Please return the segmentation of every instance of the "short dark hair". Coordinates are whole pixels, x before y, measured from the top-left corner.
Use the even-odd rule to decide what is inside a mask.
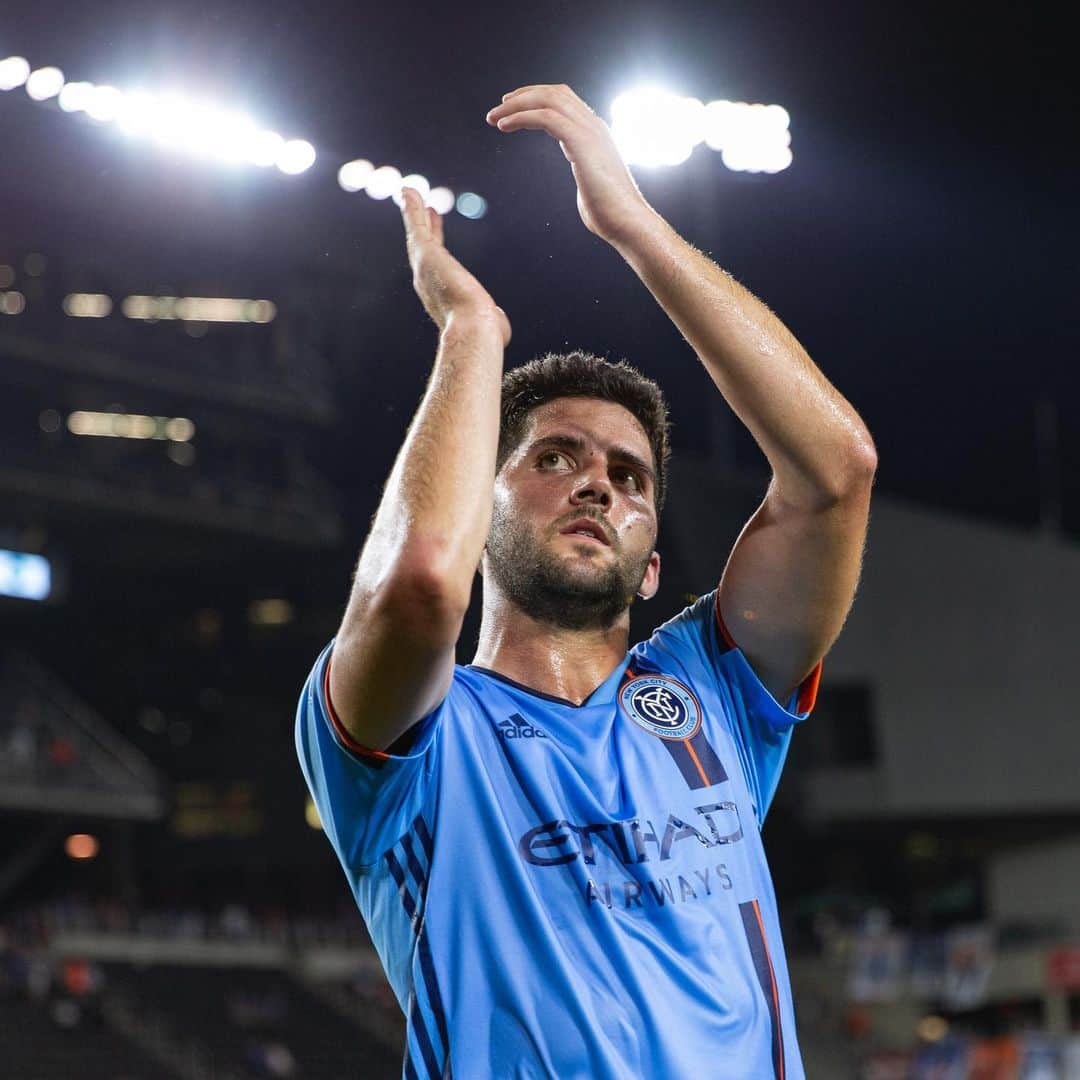
[[[614,402],[626,408],[641,424],[649,440],[656,473],[654,499],[658,516],[666,494],[668,461],[670,456],[668,409],[659,386],[625,361],[612,362],[582,350],[575,350],[566,354],[548,353],[504,374],[501,393],[501,419],[496,468],[501,467],[522,439],[528,416],[533,409],[551,400],[568,397],[592,397]]]

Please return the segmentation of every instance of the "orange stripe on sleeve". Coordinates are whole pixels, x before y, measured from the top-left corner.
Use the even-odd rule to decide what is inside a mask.
[[[823,660],[819,660],[812,671],[803,679],[798,688],[798,694],[796,712],[800,714],[811,712],[815,705],[823,669]],[[734,640],[724,622],[719,605],[719,590],[717,590],[714,605],[714,609],[717,627],[722,638],[730,648],[739,648]]]
[[[819,660],[815,667],[800,684],[797,702],[797,713],[810,712],[815,706],[823,668],[823,661]]]
[[[732,648],[738,648],[736,644],[724,622],[720,609],[719,600],[719,590],[718,588],[715,595],[714,610],[718,629],[724,641]]]
[[[328,658],[325,666],[322,690],[324,707],[338,737],[346,748],[359,755],[381,761],[389,760],[390,755],[385,752],[372,749],[364,746],[355,740],[345,727],[336,713],[330,698],[329,682],[332,654]]]

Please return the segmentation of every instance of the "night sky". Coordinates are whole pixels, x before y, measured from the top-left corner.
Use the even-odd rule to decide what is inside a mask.
[[[547,3],[505,6],[183,3],[41,4],[4,13],[0,50],[62,67],[69,78],[158,88],[171,82],[212,99],[244,104],[272,127],[314,142],[320,162],[301,178],[189,163],[30,102],[22,92],[0,95],[0,182],[9,241],[142,260],[183,259],[259,283],[306,275],[361,295],[362,335],[342,377],[347,411],[361,420],[329,463],[338,483],[359,494],[380,484],[422,387],[437,338],[411,289],[398,208],[338,189],[336,167],[361,155],[488,198],[490,211],[481,221],[447,220],[447,244],[491,291],[515,327],[507,364],[568,345],[631,360],[660,381],[671,397],[677,449],[709,450],[710,411],[725,408],[678,333],[615,252],[585,230],[576,213],[572,175],[555,142],[541,132],[498,133],[483,118],[505,91],[533,82],[567,82],[603,116],[616,93],[646,78],[698,97],[781,103],[791,113],[794,165],[775,176],[734,174],[704,145],[680,168],[634,171],[646,198],[684,235],[771,305],[861,414],[878,444],[878,491],[1030,529],[1040,521],[1036,412],[1041,397],[1056,411],[1059,449],[1048,489],[1061,493],[1065,529],[1080,535],[1080,425],[1077,421],[1076,320],[1069,306],[1075,273],[1075,177],[1065,35],[1018,5]],[[741,432],[737,460],[752,464],[759,452]]]

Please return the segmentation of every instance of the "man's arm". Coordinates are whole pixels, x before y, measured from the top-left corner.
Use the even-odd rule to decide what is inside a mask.
[[[745,424],[768,459],[773,475],[763,502],[748,521],[733,548],[720,582],[719,605],[726,627],[771,693],[782,703],[827,652],[839,634],[853,600],[859,576],[868,521],[870,497],[877,460],[872,438],[855,410],[831,384],[784,325],[762,303],[679,235],[652,210],[614,244],[690,343],[729,405]]]
[[[622,159],[606,124],[567,86],[533,85],[510,92],[488,115],[488,122],[504,132],[526,129],[542,130],[558,140],[578,185],[578,210],[585,226],[620,252],[692,346],[730,406],[748,428],[772,466],[773,476],[764,501],[748,522],[733,549],[720,583],[720,607],[727,629],[770,691],[782,703],[824,655],[839,633],[855,594],[866,532],[876,453],[870,434],[853,408],[825,378],[790,332],[762,303],[683,239],[646,203]]]
[[[402,207],[414,286],[429,314],[440,328],[439,347],[427,388],[392,470],[359,560],[351,594],[334,646],[329,677],[330,695],[336,714],[354,740],[369,749],[383,750],[443,700],[452,679],[455,647],[490,524],[496,459],[503,351],[510,338],[509,321],[487,293],[443,246],[441,219],[409,189]]]

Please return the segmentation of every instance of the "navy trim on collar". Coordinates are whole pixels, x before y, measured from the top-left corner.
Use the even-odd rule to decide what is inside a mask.
[[[579,704],[564,698],[546,693],[520,683],[502,674],[484,666],[469,664],[465,667],[470,670],[477,671],[490,676],[528,694],[556,703],[573,708],[581,708],[589,704],[592,697],[607,683],[607,679],[594,689],[586,699]]]

